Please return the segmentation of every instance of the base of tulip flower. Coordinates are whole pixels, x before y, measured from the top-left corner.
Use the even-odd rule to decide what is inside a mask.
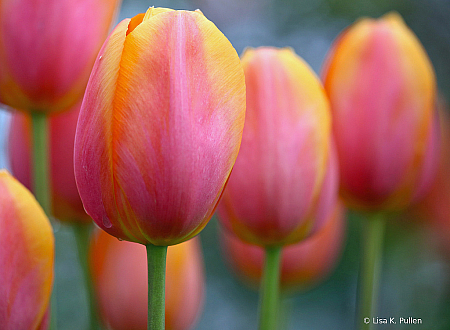
[[[167,246],[159,246],[148,244],[147,246],[146,244],[148,268],[148,317],[147,326],[148,330],[165,330],[165,276],[166,266]]]
[[[370,320],[376,315],[376,306],[378,298],[379,282],[379,278],[381,273],[382,251],[385,222],[385,216],[381,213],[370,215],[370,218],[365,220],[363,224],[362,243],[363,241],[363,252],[360,269],[359,280],[359,310],[357,322],[357,328],[364,330],[369,330],[373,328],[372,322],[364,322],[368,317]]]
[[[265,258],[263,274],[260,291],[259,321],[260,319],[259,328],[261,330],[273,330],[278,329],[278,319],[280,288],[280,269],[282,246],[278,246],[274,247],[265,247]]]

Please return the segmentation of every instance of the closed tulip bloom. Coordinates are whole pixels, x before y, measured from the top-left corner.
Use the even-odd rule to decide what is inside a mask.
[[[80,195],[87,212],[99,226],[110,234],[119,238],[140,243],[165,246],[179,243],[193,237],[204,227],[211,217],[233,166],[239,149],[245,114],[245,82],[240,61],[234,49],[222,33],[201,12],[177,11],[160,8],[150,8],[146,13],[122,21],[110,35],[100,52],[91,75],[81,109],[75,140],[75,175]]]
[[[290,292],[294,290],[309,288],[323,280],[326,276],[330,274],[336,264],[343,249],[345,234],[345,213],[342,206],[339,202],[335,207],[328,215],[325,225],[317,232],[308,238],[298,243],[288,246],[283,249],[282,255],[280,281],[281,288],[286,292]],[[221,245],[224,256],[235,273],[245,282],[251,286],[258,288],[261,280],[264,260],[264,249],[259,246],[246,243],[227,230],[221,230]]]
[[[121,0],[43,0],[39,1],[21,0],[0,0],[0,19],[2,23],[0,29],[0,71],[0,102],[15,108],[24,110],[49,113],[66,109],[73,105],[83,95],[90,72],[97,54],[106,37],[115,15],[120,5]]]
[[[103,321],[113,330],[147,330],[147,272],[145,247],[139,244],[122,241],[122,242],[102,231],[98,231],[91,243],[90,254],[91,268],[100,311]],[[195,324],[201,311],[204,297],[204,273],[200,242],[197,237],[186,242],[168,248],[166,272],[166,308],[165,321],[167,330],[184,330],[191,329]]]
[[[341,193],[348,205],[359,210],[370,211],[378,210],[391,211],[399,210],[411,203],[423,187],[423,182],[427,180],[428,162],[433,136],[433,125],[435,90],[435,78],[432,66],[425,51],[417,38],[405,24],[398,14],[392,13],[384,16],[380,19],[362,19],[347,29],[338,37],[330,51],[323,72],[324,85],[330,100],[333,117],[333,127],[340,163]]]
[[[337,192],[337,177],[336,162],[330,158],[330,141],[331,137],[330,116],[327,98],[319,80],[305,62],[289,49],[266,48],[248,49],[242,57],[242,61],[246,78],[247,106],[246,120],[240,152],[219,207],[219,217],[226,226],[244,241],[265,246],[290,244],[305,238],[317,230],[324,221],[315,221],[314,213],[322,190],[328,190],[326,200],[333,207]],[[329,183],[325,184],[326,169],[329,168]]]
[[[92,222],[91,218],[85,212],[77,189],[74,175],[73,160],[73,150],[76,126],[81,103],[79,103],[71,109],[63,113],[51,116],[49,121],[50,149],[50,177],[52,196],[53,215],[62,221],[79,222]],[[31,152],[32,137],[31,126],[31,119],[27,116],[19,112],[14,112],[11,120],[8,144],[8,151],[12,172],[19,181],[32,191]]]
[[[48,323],[47,313],[49,306],[53,276],[54,252],[54,241],[52,229],[48,219],[31,193],[5,170],[0,170],[0,327],[4,330],[22,330],[45,329]]]

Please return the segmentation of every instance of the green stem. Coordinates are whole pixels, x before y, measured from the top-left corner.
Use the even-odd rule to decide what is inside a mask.
[[[279,303],[280,279],[280,267],[282,247],[280,246],[276,246],[274,247],[266,247],[265,252],[265,259],[263,277],[260,290],[260,309],[259,313],[260,323],[259,330],[273,330],[277,329]]]
[[[376,315],[376,307],[378,298],[379,280],[381,271],[382,251],[385,222],[384,214],[379,213],[373,215],[363,223],[363,252],[360,277],[360,292],[359,303],[360,313],[358,323],[361,324],[361,329],[366,330],[373,328],[373,319]]]
[[[48,119],[46,114],[39,112],[31,112],[33,136],[33,180],[34,184],[33,189],[37,200],[40,204],[47,216],[51,218],[51,196],[49,180],[49,161],[48,132]],[[57,330],[56,309],[56,281],[54,280],[51,299],[50,322],[49,330]]]
[[[75,223],[72,225],[76,241],[77,246],[79,263],[81,267],[85,286],[88,298],[89,320],[90,330],[100,329],[100,322],[98,316],[96,299],[90,271],[89,269],[88,254],[92,224],[90,223]]]
[[[51,211],[50,186],[49,183],[49,164],[48,157],[49,159],[48,136],[48,119],[46,115],[42,113],[34,112],[32,113],[33,139],[33,158],[34,170],[33,174],[34,184],[34,190],[37,201],[39,202],[47,216],[50,217]]]
[[[158,246],[150,244],[146,245],[147,252],[148,272],[148,330],[165,330],[165,278],[166,264],[167,246]]]

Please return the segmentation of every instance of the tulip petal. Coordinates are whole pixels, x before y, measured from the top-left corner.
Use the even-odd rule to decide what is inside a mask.
[[[54,240],[51,225],[43,211],[30,192],[15,179],[5,171],[0,171],[0,322],[2,329],[8,330],[27,329],[36,329],[42,322],[49,304],[53,275]]]

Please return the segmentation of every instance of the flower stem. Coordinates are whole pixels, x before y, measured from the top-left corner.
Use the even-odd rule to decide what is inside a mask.
[[[49,153],[48,148],[48,119],[46,115],[42,113],[34,112],[32,113],[33,139],[33,157],[34,171],[33,175],[34,181],[34,190],[37,201],[38,201],[46,214],[50,217],[51,209],[50,189],[49,182],[49,164],[48,157]]]
[[[79,263],[81,267],[83,275],[84,282],[87,293],[89,314],[89,330],[95,330],[100,329],[100,324],[97,311],[97,305],[88,262],[88,253],[90,240],[90,236],[92,227],[92,223],[74,223],[72,226],[75,236],[78,254]]]
[[[34,184],[33,189],[37,200],[40,204],[46,214],[50,219],[51,215],[51,196],[49,180],[49,169],[48,126],[48,119],[46,114],[39,112],[32,112],[31,115],[32,120],[33,142],[33,180]],[[53,330],[57,329],[56,310],[56,287],[54,279],[51,301],[50,322],[49,330]]]
[[[280,268],[282,246],[276,246],[274,247],[266,247],[265,252],[265,260],[263,276],[260,291],[260,309],[259,313],[260,323],[259,330],[273,330],[277,329],[279,304]]]
[[[374,214],[364,222],[363,233],[363,253],[359,279],[360,283],[359,302],[360,314],[358,322],[363,330],[372,329],[373,319],[375,317],[377,300],[378,300],[379,280],[381,271],[382,251],[385,222],[384,214],[379,213],[378,214]]]
[[[165,330],[165,278],[166,264],[167,246],[158,246],[151,244],[146,245],[147,252],[148,272],[148,327],[147,325],[148,330]]]

